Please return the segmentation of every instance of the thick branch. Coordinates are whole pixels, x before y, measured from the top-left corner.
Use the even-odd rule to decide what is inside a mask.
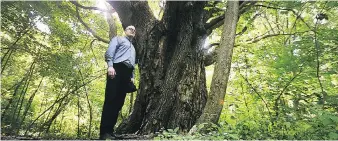
[[[123,28],[124,28],[129,25],[134,25],[139,33],[142,33],[143,30],[147,30],[144,28],[149,28],[146,26],[149,26],[152,22],[156,21],[156,19],[152,13],[149,6],[147,1],[108,1],[109,4],[115,9],[118,14],[122,24]],[[148,18],[143,18],[146,17]]]
[[[215,18],[205,25],[205,28],[209,30],[212,30],[220,26],[215,26],[218,25],[218,23],[221,23],[221,26],[224,21],[225,17],[225,15],[223,14]]]
[[[219,43],[214,43],[210,44],[201,50],[206,51],[207,51],[214,46],[219,46],[221,44]],[[208,52],[203,52],[206,53]]]
[[[132,25],[132,14],[133,16],[132,8],[133,8],[131,3],[133,2],[127,1],[107,1],[116,11],[118,14],[122,24],[123,28],[127,27],[128,25]],[[141,12],[140,10],[139,12]]]
[[[249,2],[246,1],[241,4],[239,15],[240,13],[240,15],[247,11],[247,10],[253,6],[262,7],[268,8],[271,9],[283,10],[290,11],[297,16],[298,16],[297,12],[295,10],[288,8],[282,8],[270,6],[268,6],[260,4],[254,4],[257,2],[250,2],[250,5],[246,6]],[[207,28],[207,32],[209,35],[212,31],[213,30],[219,27],[223,24],[225,18],[223,13],[222,15],[215,18],[205,25],[206,30]],[[299,17],[306,26],[311,29],[311,28],[305,21],[302,17]],[[244,30],[245,33],[245,28],[243,28]]]
[[[287,8],[274,7],[260,4],[257,4],[253,6],[263,7],[271,9],[284,10],[288,11],[295,12],[293,9]]]
[[[81,9],[94,10],[98,10],[104,12],[110,13],[114,13],[115,11],[115,9],[111,9],[113,10],[111,11],[104,9],[103,9],[96,7],[92,7],[84,6],[80,4],[76,1],[70,1],[71,3],[78,7],[83,8]]]
[[[257,4],[258,5],[254,5],[254,6],[263,7],[271,9],[283,10],[290,11],[295,15],[297,16],[298,15],[296,11],[294,9],[286,8],[282,8],[269,6]],[[302,17],[299,17],[302,21],[305,25],[306,23],[306,25],[310,30],[311,28],[305,21]]]
[[[215,43],[211,44],[204,48],[203,50],[205,61],[204,60],[205,66],[208,66],[212,64],[216,61],[215,58],[216,55],[217,57],[217,53],[216,49],[212,50],[209,50],[214,46],[219,45],[219,43]],[[237,33],[236,36],[240,36],[241,35],[245,32],[247,31],[247,26],[251,24],[260,14],[258,13],[254,15],[244,27],[241,31],[242,32]]]
[[[256,37],[255,38],[246,40],[246,42],[234,45],[236,46],[234,47],[240,46],[242,44],[250,44],[258,42],[261,40],[271,37],[273,37],[283,35],[295,35],[297,34],[309,32],[310,30],[308,31],[299,32],[291,33],[287,33],[273,34],[263,35]],[[210,65],[216,61],[211,59],[211,60],[209,59],[213,57],[211,56],[209,56],[205,55],[206,59],[208,59],[212,62],[207,63]],[[214,50],[208,53],[210,54],[207,55],[217,55],[217,52]],[[206,66],[208,66],[207,64]]]
[[[207,33],[209,34],[215,29],[219,27],[224,24],[225,15],[223,14],[219,16],[212,20],[208,23],[205,24],[205,28],[207,29]],[[239,16],[244,13],[253,6],[256,2],[254,1],[246,1],[244,2],[240,5]],[[246,6],[246,4],[247,4],[250,3],[250,5]]]
[[[246,43],[245,44],[255,43],[263,39],[270,38],[268,37],[273,37],[283,35],[293,35],[303,33],[310,32],[308,31],[304,31],[302,32],[288,33],[273,34],[263,35],[261,35],[252,39],[250,39],[246,40]]]
[[[305,33],[310,31],[312,30],[308,30],[308,31],[299,32],[291,33],[287,33],[273,34],[263,35],[256,37],[255,38],[246,40],[247,41],[239,44],[236,44],[235,47],[240,46],[242,44],[250,44],[259,42],[260,40],[272,37],[283,35],[294,35],[302,33]]]
[[[212,9],[206,10],[205,9],[206,14],[203,20],[204,20],[204,24],[206,24],[206,23],[209,19],[213,17],[213,13],[217,13],[221,11],[223,11],[225,10],[220,8],[216,5],[219,3],[221,3],[221,1],[213,1],[212,3],[208,2],[205,7],[209,7]]]
[[[101,41],[108,44],[109,42],[109,40],[103,38],[97,35],[97,33],[93,30],[84,22],[80,16],[78,9],[78,7],[76,7],[76,12],[77,14],[76,15],[79,20],[91,34],[100,41]]]
[[[244,13],[252,7],[257,1],[251,1],[249,2],[249,1],[246,3],[244,1],[243,3],[241,6],[243,7],[240,7],[239,14],[240,15]],[[245,4],[249,3],[250,3],[248,6],[242,5]]]
[[[250,2],[251,1],[240,1],[239,4],[240,4],[239,9],[242,9],[246,4]]]

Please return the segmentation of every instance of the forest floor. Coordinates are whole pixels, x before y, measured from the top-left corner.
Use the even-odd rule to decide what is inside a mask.
[[[98,138],[96,139],[94,138],[88,139],[80,138],[82,139],[70,138],[56,138],[50,137],[52,138],[44,137],[39,137],[21,136],[11,136],[1,135],[1,140],[98,140]],[[153,139],[153,135],[144,135],[126,134],[122,134],[117,136],[116,140],[151,140]]]

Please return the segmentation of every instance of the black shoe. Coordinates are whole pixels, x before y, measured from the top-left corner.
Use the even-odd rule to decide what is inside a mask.
[[[106,133],[102,135],[101,134],[99,140],[112,140],[116,139],[116,136],[113,134]]]

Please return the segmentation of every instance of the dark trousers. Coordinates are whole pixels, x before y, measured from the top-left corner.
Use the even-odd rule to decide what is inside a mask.
[[[105,99],[101,118],[100,131],[100,136],[106,133],[113,133],[115,124],[116,124],[119,112],[121,110],[125,100],[126,94],[125,88],[131,80],[131,77],[133,69],[132,68],[128,68],[125,64],[121,63],[115,63],[117,64],[113,64],[116,74],[114,78],[112,79],[107,75],[106,87],[105,92]]]

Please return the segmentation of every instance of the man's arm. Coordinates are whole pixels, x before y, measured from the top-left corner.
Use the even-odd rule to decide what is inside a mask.
[[[105,54],[105,59],[107,63],[108,67],[107,72],[109,77],[112,79],[115,77],[116,73],[114,68],[113,67],[114,58],[115,54],[118,44],[118,40],[117,38],[119,37],[115,37],[110,41],[108,49]]]
[[[115,38],[112,38],[110,42],[107,50],[105,54],[105,59],[107,63],[108,67],[113,67],[113,63],[115,54],[117,47],[118,44],[117,37],[113,37]]]

